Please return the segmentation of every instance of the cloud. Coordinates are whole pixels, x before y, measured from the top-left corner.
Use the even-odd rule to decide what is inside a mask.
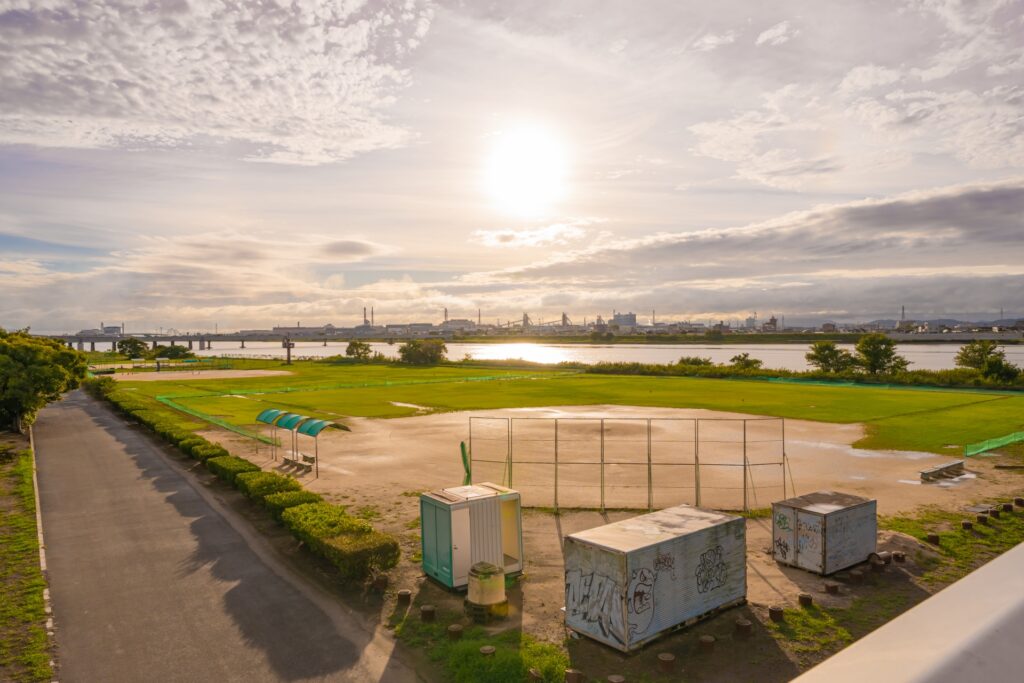
[[[692,49],[699,52],[708,52],[716,49],[720,47],[734,43],[738,36],[738,31],[730,30],[719,34],[709,33],[703,35],[693,43]]]
[[[840,84],[840,90],[849,93],[855,93],[894,83],[901,79],[902,75],[900,70],[870,64],[855,67],[849,71]]]
[[[344,160],[360,152],[402,145],[410,134],[390,122],[385,114],[410,75],[399,65],[428,30],[433,10],[419,3],[367,3],[357,0],[334,3],[242,3],[208,0],[201,2],[124,3],[102,2],[26,5],[0,13],[0,143],[66,147],[139,149],[226,146],[227,150],[253,160],[313,164]]]
[[[766,45],[771,46],[775,46],[783,44],[791,40],[800,34],[800,30],[792,26],[788,20],[779,23],[767,29],[758,35],[755,44],[758,46]]]
[[[472,234],[472,240],[489,247],[510,248],[519,248],[562,245],[581,239],[586,233],[585,226],[595,222],[592,218],[559,223],[535,228],[512,229],[478,230]]]

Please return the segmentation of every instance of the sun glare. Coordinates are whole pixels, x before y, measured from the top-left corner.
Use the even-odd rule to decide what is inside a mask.
[[[502,210],[521,218],[542,218],[565,193],[566,161],[564,147],[556,136],[546,129],[535,126],[522,126],[502,131],[496,139],[487,163],[485,181],[487,192]]]

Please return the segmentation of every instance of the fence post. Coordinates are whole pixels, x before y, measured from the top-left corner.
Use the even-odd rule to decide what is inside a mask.
[[[600,421],[600,500],[601,513],[605,513],[605,507],[605,421],[602,417]]]
[[[469,483],[472,484],[472,479],[471,475],[472,469],[472,456],[473,434],[473,417],[469,417],[469,427],[468,450],[468,457],[470,469],[470,479]]]
[[[558,425],[559,421],[556,417],[555,422],[554,457],[554,508],[557,513],[559,509],[558,492],[559,479],[558,474],[559,467],[558,466]]]
[[[782,426],[782,472],[783,494],[783,498],[786,498],[787,494],[786,477],[786,462],[785,439],[785,418],[780,418]]]
[[[512,418],[506,418],[507,422],[507,435],[508,439],[507,448],[507,458],[508,484],[509,488],[512,488],[512,471],[513,451],[514,437],[513,439],[514,419]]]
[[[747,449],[747,421],[745,418],[743,421],[743,508],[744,512],[748,511],[748,494],[747,490],[748,486],[748,472]]]
[[[648,496],[648,508],[649,512],[653,510],[653,487],[652,464],[652,453],[651,446],[652,430],[651,419],[647,418],[647,462]]]
[[[694,419],[695,431],[695,468],[694,472],[695,484],[695,505],[700,508],[701,504],[700,473],[699,446],[699,419]]]

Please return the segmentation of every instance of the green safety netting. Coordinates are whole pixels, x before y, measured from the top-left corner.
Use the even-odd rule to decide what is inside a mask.
[[[256,417],[256,421],[268,424],[273,424],[280,417],[285,414],[285,411],[276,409],[267,409],[263,411]]]
[[[287,413],[277,421],[277,426],[289,430],[296,428],[295,427],[300,423],[308,419],[308,416],[302,416],[295,414]]]
[[[973,444],[966,445],[964,449],[965,456],[971,456],[975,455],[1017,442],[1024,441],[1024,432],[1015,432],[1015,433]]]

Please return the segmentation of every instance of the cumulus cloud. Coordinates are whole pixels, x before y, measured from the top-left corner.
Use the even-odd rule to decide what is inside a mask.
[[[135,3],[110,0],[105,2],[41,3],[13,2],[0,9],[0,142],[64,147],[143,148],[234,145],[242,155],[255,160],[313,164],[342,160],[360,152],[401,145],[409,133],[388,121],[387,110],[410,77],[400,63],[428,31],[432,9],[419,3],[314,2],[240,3],[224,1]]]
[[[767,29],[758,35],[755,44],[758,46],[766,45],[773,46],[781,45],[800,35],[800,30],[795,28],[787,19]]]

